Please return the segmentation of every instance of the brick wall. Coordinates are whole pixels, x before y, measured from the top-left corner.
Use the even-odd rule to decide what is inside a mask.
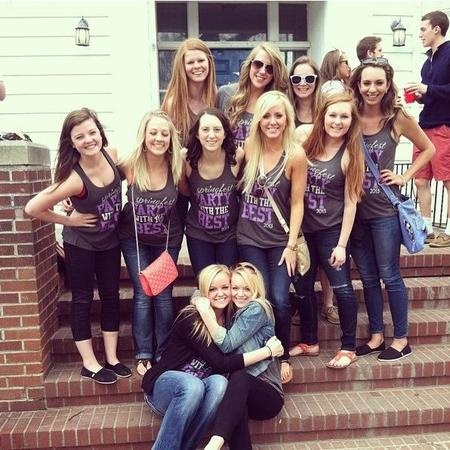
[[[22,142],[0,142],[0,347],[0,411],[39,409],[45,408],[45,396],[43,379],[51,364],[50,339],[56,329],[57,323],[57,302],[59,281],[56,265],[54,226],[28,217],[24,212],[24,206],[31,197],[50,184],[49,151],[43,146]]]

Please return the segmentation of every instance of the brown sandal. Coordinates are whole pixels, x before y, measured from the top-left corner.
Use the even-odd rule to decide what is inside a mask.
[[[320,352],[319,345],[317,344],[310,345],[303,343],[299,343],[290,349],[289,354],[289,355],[294,357],[297,356],[309,356],[313,357],[318,356]],[[317,350],[310,350],[315,347],[317,347]]]
[[[357,360],[356,352],[352,351],[340,350],[336,353],[335,357],[326,364],[327,367],[333,369],[344,369]],[[340,360],[345,358],[349,361],[345,361],[342,365],[336,365]]]

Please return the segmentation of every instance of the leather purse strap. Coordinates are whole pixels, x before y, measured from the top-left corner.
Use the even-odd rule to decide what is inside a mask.
[[[264,185],[264,190],[268,199],[271,204],[272,208],[276,215],[278,220],[286,234],[289,234],[289,228],[280,210],[268,188]]]

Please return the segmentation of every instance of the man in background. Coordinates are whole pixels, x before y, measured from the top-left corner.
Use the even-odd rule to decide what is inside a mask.
[[[362,38],[357,45],[356,50],[357,56],[360,62],[368,58],[374,58],[383,56],[383,51],[381,45],[381,38],[374,36],[367,36]]]

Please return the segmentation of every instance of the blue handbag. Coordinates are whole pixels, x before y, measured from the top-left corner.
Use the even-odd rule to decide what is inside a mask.
[[[425,240],[427,235],[426,224],[422,217],[416,209],[412,200],[408,197],[401,194],[399,199],[394,193],[390,187],[379,181],[380,179],[380,172],[372,159],[363,139],[361,139],[366,163],[377,181],[380,187],[393,205],[394,209],[398,212],[398,216],[402,235],[402,243],[410,254],[418,253],[424,248]]]

